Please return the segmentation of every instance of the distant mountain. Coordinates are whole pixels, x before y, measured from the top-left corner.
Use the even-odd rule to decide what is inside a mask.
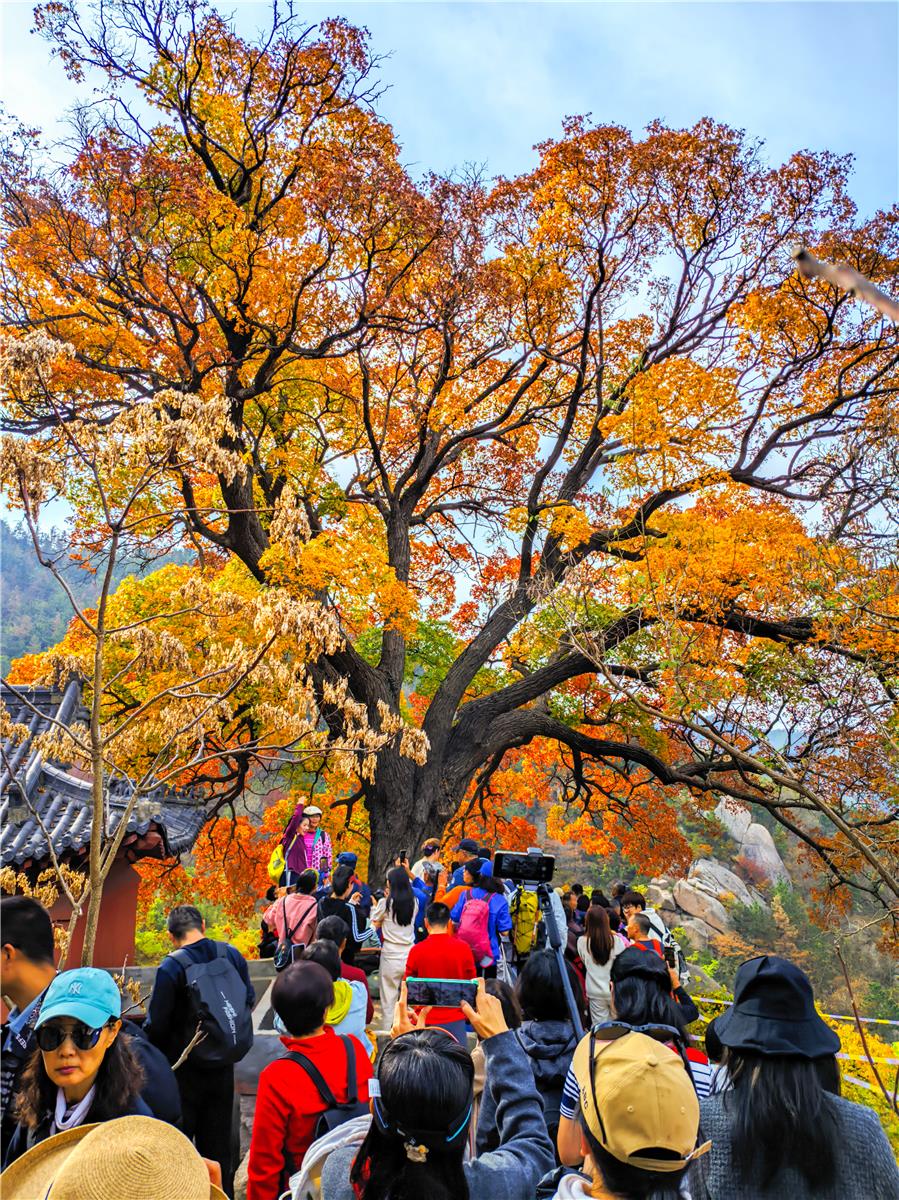
[[[29,532],[22,526],[14,527],[0,518],[0,571],[3,577],[0,592],[0,670],[5,677],[12,660],[24,654],[40,652],[56,644],[63,636],[73,616],[72,605],[51,573],[37,562]],[[65,568],[65,577],[79,605],[92,606],[96,601],[99,590],[99,578],[70,561]],[[149,565],[123,562],[115,574],[115,584],[128,575],[156,570],[167,561],[192,561],[189,552],[174,553]],[[65,559],[69,540],[63,531],[54,530],[42,539],[42,547],[49,557]]]

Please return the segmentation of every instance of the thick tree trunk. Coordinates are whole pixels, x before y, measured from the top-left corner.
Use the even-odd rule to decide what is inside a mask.
[[[430,806],[423,801],[418,787],[421,768],[411,761],[391,751],[381,757],[374,782],[367,787],[365,797],[370,822],[371,842],[369,857],[369,881],[373,887],[381,887],[398,854],[405,849],[412,863],[424,837],[428,835],[427,824]]]
[[[465,739],[465,754],[454,738],[450,753],[431,750],[427,763],[420,766],[392,751],[382,754],[375,780],[366,790],[365,797],[370,820],[371,844],[369,859],[369,882],[374,886],[382,886],[386,874],[402,849],[407,851],[410,863],[415,860],[424,841],[430,837],[442,837],[446,825],[458,809],[476,769],[489,755],[488,748],[471,739]]]

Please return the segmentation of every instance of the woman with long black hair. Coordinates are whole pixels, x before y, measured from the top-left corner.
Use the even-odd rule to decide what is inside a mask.
[[[689,1184],[695,1200],[756,1200],[761,1197],[786,1197],[797,1200],[846,1200],[853,1196],[892,1200],[899,1198],[899,1170],[875,1112],[839,1097],[839,1074],[835,1057],[841,1045],[838,1037],[818,1015],[809,978],[793,962],[773,956],[761,956],[742,964],[736,976],[733,1005],[715,1022],[730,1082],[725,1090],[701,1101],[702,1134],[712,1140],[712,1153],[692,1170]]]
[[[414,916],[416,905],[416,898],[406,867],[396,866],[388,874],[384,897],[378,901],[371,918],[372,924],[380,930],[382,941],[379,971],[379,989],[382,1017],[382,1028],[388,1030],[392,1027],[396,1003],[407,960],[415,938]]]
[[[591,1021],[595,1023],[610,1019],[611,972],[614,961],[626,948],[623,940],[611,931],[607,909],[592,903],[586,915],[584,934],[577,940],[577,950],[586,970],[586,992],[589,1004]]]
[[[360,1148],[350,1144],[332,1151],[323,1167],[320,1192],[329,1200],[526,1200],[534,1195],[538,1182],[554,1161],[543,1121],[542,1108],[525,1055],[505,1021],[500,1000],[487,994],[483,982],[479,988],[476,1010],[463,1003],[466,1016],[482,1042],[494,1088],[500,1139],[498,1150],[464,1161],[473,1101],[474,1067],[468,1050],[443,1029],[412,1027],[402,1000],[397,1009],[397,1027],[404,1030],[384,1049],[378,1064],[376,1080],[370,1085],[372,1124]]]

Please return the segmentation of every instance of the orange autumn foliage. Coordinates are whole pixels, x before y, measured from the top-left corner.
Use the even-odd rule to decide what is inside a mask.
[[[649,873],[685,860],[678,813],[706,811],[723,794],[762,806],[806,844],[833,889],[859,888],[890,906],[899,897],[894,846],[882,817],[895,809],[899,579],[883,533],[895,515],[897,331],[825,282],[796,275],[787,248],[797,240],[828,258],[841,257],[887,288],[895,284],[899,251],[897,212],[860,219],[850,198],[849,162],[829,153],[798,152],[772,166],[750,136],[707,117],[682,130],[654,121],[641,133],[572,116],[521,175],[492,182],[469,174],[416,180],[405,168],[396,135],[372,105],[376,64],[365,33],[338,19],[307,31],[277,14],[270,41],[254,45],[197,0],[186,0],[125,56],[103,25],[124,1],[110,0],[89,26],[67,0],[41,8],[39,21],[75,75],[99,61],[111,86],[136,81],[154,117],[128,138],[108,106],[77,140],[62,177],[35,163],[28,136],[10,157],[5,241],[15,336],[73,348],[45,358],[43,388],[13,396],[9,423],[23,434],[45,491],[64,486],[72,430],[104,445],[110,421],[160,405],[151,429],[193,408],[218,415],[203,455],[165,458],[139,507],[137,541],[159,538],[215,555],[215,568],[321,608],[342,635],[308,664],[322,727],[338,740],[361,723],[395,733],[334,763],[325,752],[310,770],[337,826],[346,819],[379,878],[398,849],[465,825],[520,846],[531,840],[530,806],[546,810],[552,832],[601,853],[620,848]],[[97,539],[97,505],[74,489],[74,540],[83,548]],[[246,696],[245,725],[279,701],[264,687]]]

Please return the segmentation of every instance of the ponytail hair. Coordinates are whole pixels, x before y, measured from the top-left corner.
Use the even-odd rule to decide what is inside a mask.
[[[416,898],[406,870],[402,867],[397,867],[390,870],[387,879],[390,889],[390,893],[386,907],[398,924],[404,926],[412,924],[416,906]]]
[[[474,1066],[469,1051],[445,1031],[437,1028],[427,1028],[402,1035],[387,1045],[381,1057],[377,1073],[380,1097],[374,1099],[373,1121],[351,1167],[350,1180],[357,1200],[469,1200],[469,1191],[463,1165],[473,1098]]]

